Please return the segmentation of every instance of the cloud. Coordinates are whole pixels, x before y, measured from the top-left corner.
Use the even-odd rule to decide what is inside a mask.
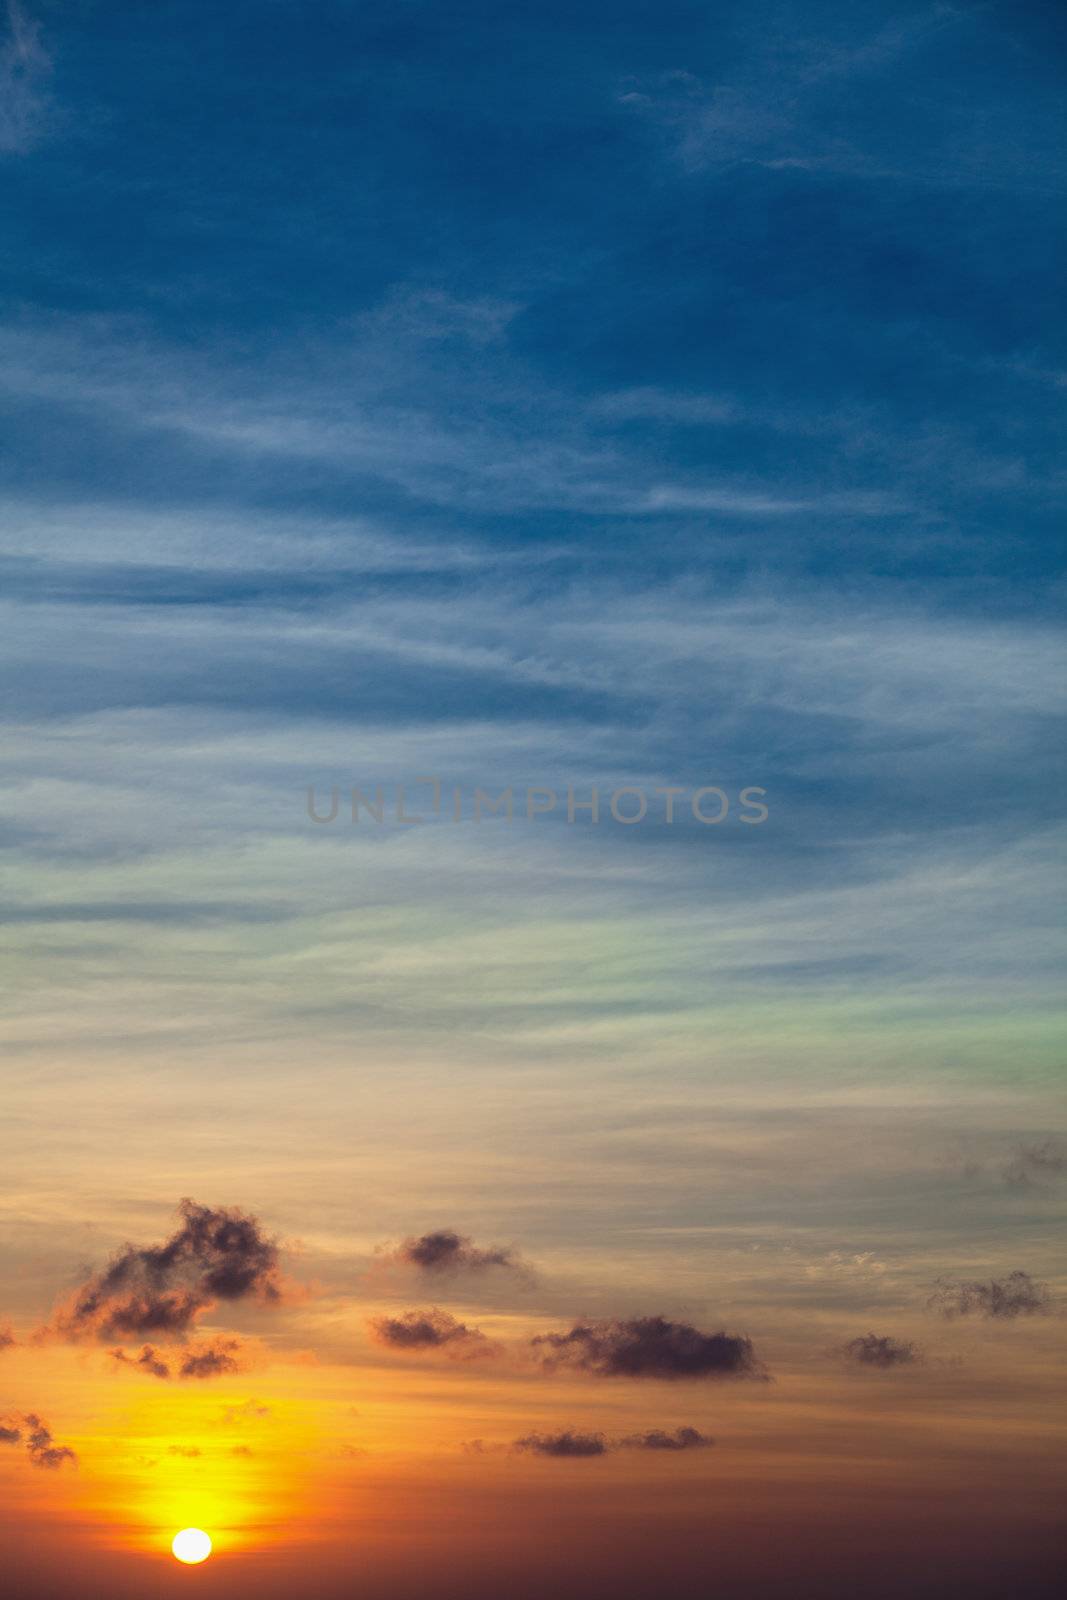
[[[244,1368],[240,1357],[245,1347],[240,1339],[220,1336],[214,1339],[189,1346],[174,1352],[160,1352],[155,1346],[145,1345],[137,1356],[131,1356],[119,1347],[109,1353],[116,1362],[140,1369],[161,1380],[178,1379],[203,1379],[240,1372]]]
[[[711,1447],[714,1443],[713,1439],[704,1435],[691,1426],[683,1426],[670,1433],[660,1429],[654,1429],[647,1432],[629,1436],[619,1442],[621,1448],[660,1451],[681,1451]]]
[[[884,1369],[920,1363],[922,1359],[921,1352],[914,1344],[896,1340],[891,1337],[869,1334],[853,1338],[844,1345],[842,1353],[853,1364]]]
[[[252,1449],[248,1446],[243,1444],[238,1444],[231,1448],[230,1454],[237,1457],[248,1458],[252,1457],[254,1453]]]
[[[397,1317],[383,1317],[372,1320],[369,1325],[377,1342],[394,1349],[405,1350],[424,1350],[464,1344],[486,1344],[484,1337],[478,1329],[468,1327],[446,1312],[433,1308],[426,1311],[411,1311]]]
[[[0,46],[0,152],[22,153],[30,149],[40,135],[47,111],[47,98],[44,86],[51,69],[51,59],[40,42],[38,25],[27,18],[17,0],[7,0],[6,7],[9,35]]]
[[[602,1433],[584,1433],[569,1429],[550,1434],[532,1433],[514,1442],[511,1448],[516,1453],[526,1453],[555,1458],[581,1458],[601,1456],[613,1451],[630,1450],[678,1452],[709,1447],[715,1442],[691,1426],[681,1426],[672,1433],[662,1429],[655,1429],[613,1440],[606,1439]],[[493,1453],[499,1448],[475,1439],[463,1447],[467,1452],[476,1454]]]
[[[10,1328],[0,1327],[0,1350],[2,1350],[13,1347],[17,1342]]]
[[[169,1379],[171,1375],[170,1367],[154,1347],[146,1344],[137,1356],[133,1357],[120,1348],[111,1349],[110,1355],[118,1363],[138,1368],[159,1379]]]
[[[71,1340],[95,1337],[104,1340],[143,1335],[164,1336],[179,1341],[187,1336],[199,1316],[219,1302],[252,1298],[271,1305],[282,1298],[276,1243],[264,1236],[256,1219],[236,1209],[210,1208],[184,1198],[178,1207],[182,1225],[161,1245],[146,1247],[125,1246],[101,1274],[91,1278],[58,1310],[49,1331]]]
[[[546,1347],[551,1353],[543,1358],[547,1370],[564,1363],[601,1376],[663,1379],[734,1378],[765,1376],[748,1338],[721,1332],[706,1334],[689,1325],[670,1321],[660,1316],[574,1326],[568,1333],[536,1336],[531,1342],[535,1347]]]
[[[1033,1279],[1026,1271],[1016,1270],[999,1280],[959,1282],[945,1278],[939,1279],[927,1306],[949,1319],[974,1314],[1001,1320],[1009,1320],[1024,1316],[1047,1314],[1051,1311],[1051,1298],[1048,1286]]]
[[[431,1275],[467,1271],[479,1272],[492,1268],[524,1270],[517,1253],[510,1247],[477,1247],[470,1238],[447,1228],[406,1239],[396,1250],[393,1259]]]
[[[1067,1153],[1051,1137],[1038,1142],[1019,1146],[1005,1167],[1003,1173],[1004,1179],[1010,1186],[1021,1189],[1041,1189],[1051,1187],[1067,1175]]]
[[[498,341],[521,308],[515,303],[486,297],[460,298],[437,289],[408,287],[393,292],[379,308],[360,319],[367,333],[383,335],[391,342],[399,338],[425,342],[461,339],[481,347]]]
[[[584,1434],[566,1430],[559,1433],[546,1435],[533,1433],[515,1441],[512,1448],[518,1453],[526,1453],[555,1458],[582,1458],[606,1455],[609,1448],[602,1434]]]
[[[862,22],[845,21],[835,36],[792,37],[787,50],[754,52],[751,63],[735,82],[706,82],[685,69],[662,72],[651,78],[630,78],[622,85],[618,102],[662,129],[675,158],[689,174],[752,166],[778,171],[840,173],[854,178],[905,177],[915,181],[959,181],[968,169],[947,155],[939,162],[900,162],[899,150],[886,142],[878,131],[856,120],[845,129],[826,112],[844,81],[878,81],[957,19],[956,7],[936,5],[924,13],[885,25],[873,33],[864,33]]]
[[[255,1400],[249,1400],[244,1402],[226,1407],[221,1414],[219,1420],[222,1426],[231,1426],[242,1425],[247,1422],[260,1420],[268,1417],[272,1414],[270,1407]]]
[[[0,1443],[24,1444],[33,1465],[44,1470],[58,1470],[67,1462],[77,1466],[77,1455],[69,1447],[57,1445],[49,1428],[36,1413],[26,1413],[17,1418],[9,1418],[0,1425]]]
[[[198,1458],[202,1455],[202,1451],[196,1446],[170,1445],[167,1453],[172,1456],[191,1459]]]
[[[177,1375],[181,1378],[202,1379],[239,1372],[243,1369],[240,1354],[243,1348],[242,1342],[236,1338],[220,1337],[214,1340],[184,1351]]]

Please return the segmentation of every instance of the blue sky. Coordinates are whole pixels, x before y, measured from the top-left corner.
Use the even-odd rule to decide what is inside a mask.
[[[738,1096],[758,1125],[765,1085],[780,1115],[826,1093],[827,1149],[852,1172],[833,1118],[877,1113],[909,1171],[919,1106],[939,1173],[972,1138],[990,1172],[1052,1116],[1062,769],[1060,418],[1067,371],[1060,315],[1063,19],[1046,5],[458,5],[234,4],[20,4],[7,19],[2,357],[5,644],[11,675],[9,815],[17,970],[16,1043],[90,1109],[100,1074],[133,1107],[212,1081],[222,1049],[255,1118],[254,1071],[284,1096],[294,1050],[375,1101],[383,1060],[438,1130],[497,1074],[530,1072],[529,1137],[568,1081],[639,1125],[658,1094],[680,1119]],[[404,830],[314,829],[303,812],[306,785],[394,783],[430,771],[461,785],[762,785],[771,799],[767,827],[571,827],[560,821]]]
[[[214,0],[1,0],[0,643],[5,679],[2,843],[9,861],[0,939],[11,972],[0,1227],[0,1363],[19,1417],[44,1415],[84,1468],[42,1475],[9,1450],[4,1501],[32,1573],[58,1562],[111,1595],[157,1586],[137,1549],[104,1550],[117,1528],[154,1555],[157,1523],[266,1531],[286,1561],[323,1542],[322,1594],[348,1593],[354,1505],[365,1555],[384,1537],[380,1593],[399,1595],[397,1555],[461,1573],[466,1593],[569,1592],[628,1529],[641,1550],[604,1592],[648,1594],[641,1563],[672,1555],[704,1585],[710,1527],[753,1593],[852,1593],[857,1549],[890,1593],[937,1594],[975,1572],[974,1597],[1039,1584],[1054,1525],[1058,1316],[1067,1158],[1062,1092],[1063,633],[1063,84],[1067,13],[1052,4],[559,0]],[[166,1238],[180,1196],[256,1214],[306,1291],[281,1313],[211,1306],[255,1351],[224,1399],[263,1422],[263,1463],[219,1454],[217,1387],[153,1385],[136,1357],[33,1341],[57,1304],[125,1242]],[[621,1386],[563,1373],[539,1389],[528,1340],[585,1320],[652,1316],[751,1335],[774,1384]],[[468,819],[473,789],[592,789],[764,789],[766,823],[644,820]],[[557,1554],[555,1507],[596,1463],[503,1460],[511,1440],[562,1427],[618,1438],[685,1424],[719,1440],[655,1489],[639,1452],[607,1463],[617,1488],[567,1506],[578,1535]],[[315,825],[306,792],[414,784],[427,773],[464,792],[467,820]],[[403,1313],[418,1292],[491,1334],[496,1356],[464,1367],[431,1350],[412,1364],[367,1336],[368,1312]],[[521,1253],[537,1270],[424,1283],[390,1273],[388,1244],[438,1228]],[[845,1367],[842,1350],[896,1340],[896,1367]],[[981,1288],[1030,1282],[1033,1296],[983,1318]],[[248,1588],[293,1582],[252,1540]],[[187,1496],[217,1468],[233,1492],[205,1511]],[[515,1588],[492,1563],[532,1550]],[[293,1495],[287,1509],[256,1498],[269,1479]]]

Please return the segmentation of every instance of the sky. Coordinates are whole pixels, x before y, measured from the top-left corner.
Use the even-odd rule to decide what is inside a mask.
[[[1066,1115],[1063,1093],[1063,242],[1065,14],[1051,3],[477,2],[9,0],[0,16],[0,365],[6,1012],[0,1198],[0,1516],[5,1574],[26,1599],[286,1595],[593,1600],[819,1597],[1052,1595],[1063,1558]],[[179,1567],[169,1543],[187,1525],[215,1541],[203,1567]]]

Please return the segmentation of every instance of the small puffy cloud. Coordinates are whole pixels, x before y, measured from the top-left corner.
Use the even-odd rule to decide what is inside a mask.
[[[199,1458],[203,1453],[197,1446],[170,1445],[167,1452],[170,1456],[191,1459]]]
[[[13,1347],[17,1342],[11,1329],[6,1327],[0,1327],[0,1351]]]
[[[251,1458],[254,1453],[249,1446],[242,1444],[238,1444],[231,1448],[230,1454],[236,1457],[247,1458]]]
[[[853,1338],[844,1345],[842,1352],[846,1360],[855,1365],[885,1370],[920,1363],[922,1359],[921,1353],[914,1344],[896,1340],[891,1337],[870,1333]]]
[[[77,1466],[77,1457],[73,1449],[56,1444],[49,1428],[36,1413],[26,1413],[17,1418],[7,1418],[0,1426],[0,1443],[25,1446],[31,1462],[34,1466],[43,1470],[59,1470],[66,1462]]]
[[[137,1355],[132,1356],[119,1347],[109,1352],[113,1360],[122,1365],[131,1366],[159,1379],[166,1380],[171,1377],[171,1369],[163,1357],[152,1345],[145,1345]]]
[[[155,1346],[145,1345],[135,1357],[118,1347],[109,1352],[115,1361],[142,1371],[161,1380],[180,1379],[205,1379],[240,1372],[244,1368],[240,1358],[244,1347],[238,1338],[220,1336],[212,1340],[178,1348],[176,1352],[160,1352]]]
[[[683,1426],[670,1433],[661,1429],[655,1429],[627,1437],[619,1442],[622,1448],[657,1451],[670,1451],[677,1452],[711,1447],[715,1442],[712,1438],[704,1435],[691,1426]]]
[[[219,1302],[253,1299],[270,1304],[282,1299],[277,1243],[264,1235],[256,1219],[236,1209],[213,1208],[185,1199],[179,1204],[180,1227],[160,1245],[144,1247],[125,1246],[101,1273],[90,1278],[59,1308],[46,1332],[75,1341],[82,1339],[120,1340],[145,1336],[182,1341],[188,1336],[200,1316]]]
[[[393,1259],[429,1275],[446,1275],[459,1272],[480,1272],[494,1268],[518,1271],[526,1270],[517,1254],[511,1247],[479,1247],[469,1238],[449,1229],[441,1229],[405,1239],[393,1254]]]
[[[627,1320],[577,1324],[568,1333],[541,1335],[531,1340],[534,1347],[544,1350],[543,1363],[548,1371],[565,1364],[600,1376],[674,1380],[697,1379],[751,1378],[765,1376],[749,1338],[724,1332],[704,1333],[689,1325],[653,1316]]]
[[[183,1351],[177,1374],[180,1379],[203,1379],[240,1372],[243,1368],[240,1356],[243,1349],[242,1342],[235,1338],[221,1337]]]
[[[987,1282],[939,1279],[928,1303],[929,1307],[947,1318],[975,1315],[1002,1320],[1010,1320],[1025,1316],[1048,1314],[1051,1310],[1051,1298],[1048,1288],[1024,1271],[1015,1270],[1002,1279],[992,1279]]]
[[[514,1442],[513,1448],[515,1452],[554,1458],[585,1458],[605,1455],[609,1448],[602,1434],[586,1434],[566,1430],[555,1434],[532,1433]]]
[[[389,1348],[404,1351],[422,1351],[450,1347],[485,1345],[486,1341],[478,1329],[468,1327],[446,1312],[433,1308],[426,1311],[411,1311],[396,1317],[383,1317],[372,1320],[369,1325],[376,1340]]]

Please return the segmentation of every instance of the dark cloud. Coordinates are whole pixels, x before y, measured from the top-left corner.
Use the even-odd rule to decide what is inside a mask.
[[[369,1325],[377,1341],[393,1349],[415,1351],[462,1345],[485,1344],[484,1337],[478,1329],[469,1327],[445,1312],[434,1308],[426,1311],[411,1311],[397,1317],[384,1317],[372,1320]]]
[[[690,1426],[681,1426],[671,1432],[661,1429],[654,1429],[612,1440],[599,1433],[584,1433],[571,1429],[549,1434],[533,1433],[515,1441],[511,1446],[475,1439],[463,1443],[461,1447],[465,1453],[475,1455],[491,1455],[505,1452],[526,1453],[555,1458],[580,1458],[600,1456],[619,1450],[635,1450],[665,1452],[678,1452],[712,1447],[714,1440]]]
[[[1030,1315],[1047,1314],[1051,1311],[1051,1297],[1047,1286],[1034,1279],[1026,1272],[1017,1269],[1000,1280],[958,1282],[950,1279],[940,1278],[928,1303],[930,1308],[949,1318],[974,1314],[1002,1320],[1008,1320]]]
[[[113,1349],[110,1353],[115,1362],[137,1368],[161,1380],[177,1379],[203,1379],[240,1372],[243,1368],[240,1358],[243,1346],[239,1338],[219,1337],[213,1340],[183,1348],[174,1353],[163,1354],[151,1345],[145,1345],[137,1356],[132,1356],[120,1348]]]
[[[132,1356],[120,1348],[111,1349],[110,1355],[118,1363],[138,1368],[159,1379],[166,1380],[171,1377],[171,1371],[167,1362],[153,1346],[145,1345],[137,1356]]]
[[[193,1347],[183,1352],[177,1375],[182,1379],[203,1379],[240,1372],[242,1368],[240,1354],[243,1348],[241,1340],[221,1337],[209,1342]]]
[[[8,1328],[0,1327],[0,1351],[14,1346],[16,1342],[13,1332]]]
[[[480,1248],[469,1238],[446,1228],[406,1239],[395,1252],[394,1259],[428,1274],[445,1274],[462,1271],[483,1271],[493,1267],[521,1271],[525,1270],[516,1252],[509,1247]]]
[[[182,1224],[162,1245],[140,1248],[129,1245],[117,1254],[103,1272],[87,1281],[59,1310],[49,1330],[69,1339],[96,1338],[107,1340],[151,1336],[183,1340],[200,1315],[219,1302],[253,1298],[272,1304],[281,1299],[277,1244],[263,1235],[256,1220],[235,1209],[206,1207],[187,1199],[178,1206]]]
[[[677,1428],[672,1434],[658,1428],[620,1440],[621,1447],[635,1449],[659,1451],[681,1451],[711,1447],[715,1441],[689,1425]]]
[[[671,1322],[660,1315],[629,1320],[575,1325],[568,1333],[541,1335],[531,1341],[533,1345],[550,1351],[542,1360],[549,1371],[563,1363],[601,1376],[679,1380],[683,1379],[764,1377],[749,1338],[720,1332],[706,1334],[687,1324]]]
[[[0,1443],[24,1444],[32,1464],[43,1470],[57,1470],[67,1462],[77,1466],[77,1456],[73,1450],[65,1446],[57,1445],[49,1428],[36,1413],[27,1413],[18,1418],[8,1418],[0,1427]]]
[[[516,1452],[556,1458],[584,1458],[605,1455],[609,1448],[602,1434],[583,1434],[567,1430],[558,1433],[546,1435],[533,1433],[515,1441],[513,1447]]]
[[[921,1353],[914,1344],[896,1340],[891,1337],[868,1334],[854,1338],[845,1344],[842,1352],[847,1360],[857,1365],[885,1369],[921,1363]]]
[[[170,1456],[192,1459],[201,1457],[202,1452],[198,1447],[192,1446],[170,1445],[167,1452]]]
[[[1003,1178],[1012,1187],[1022,1189],[1043,1189],[1051,1187],[1067,1176],[1067,1152],[1052,1139],[1048,1138],[1039,1142],[1019,1146],[1004,1169]]]

